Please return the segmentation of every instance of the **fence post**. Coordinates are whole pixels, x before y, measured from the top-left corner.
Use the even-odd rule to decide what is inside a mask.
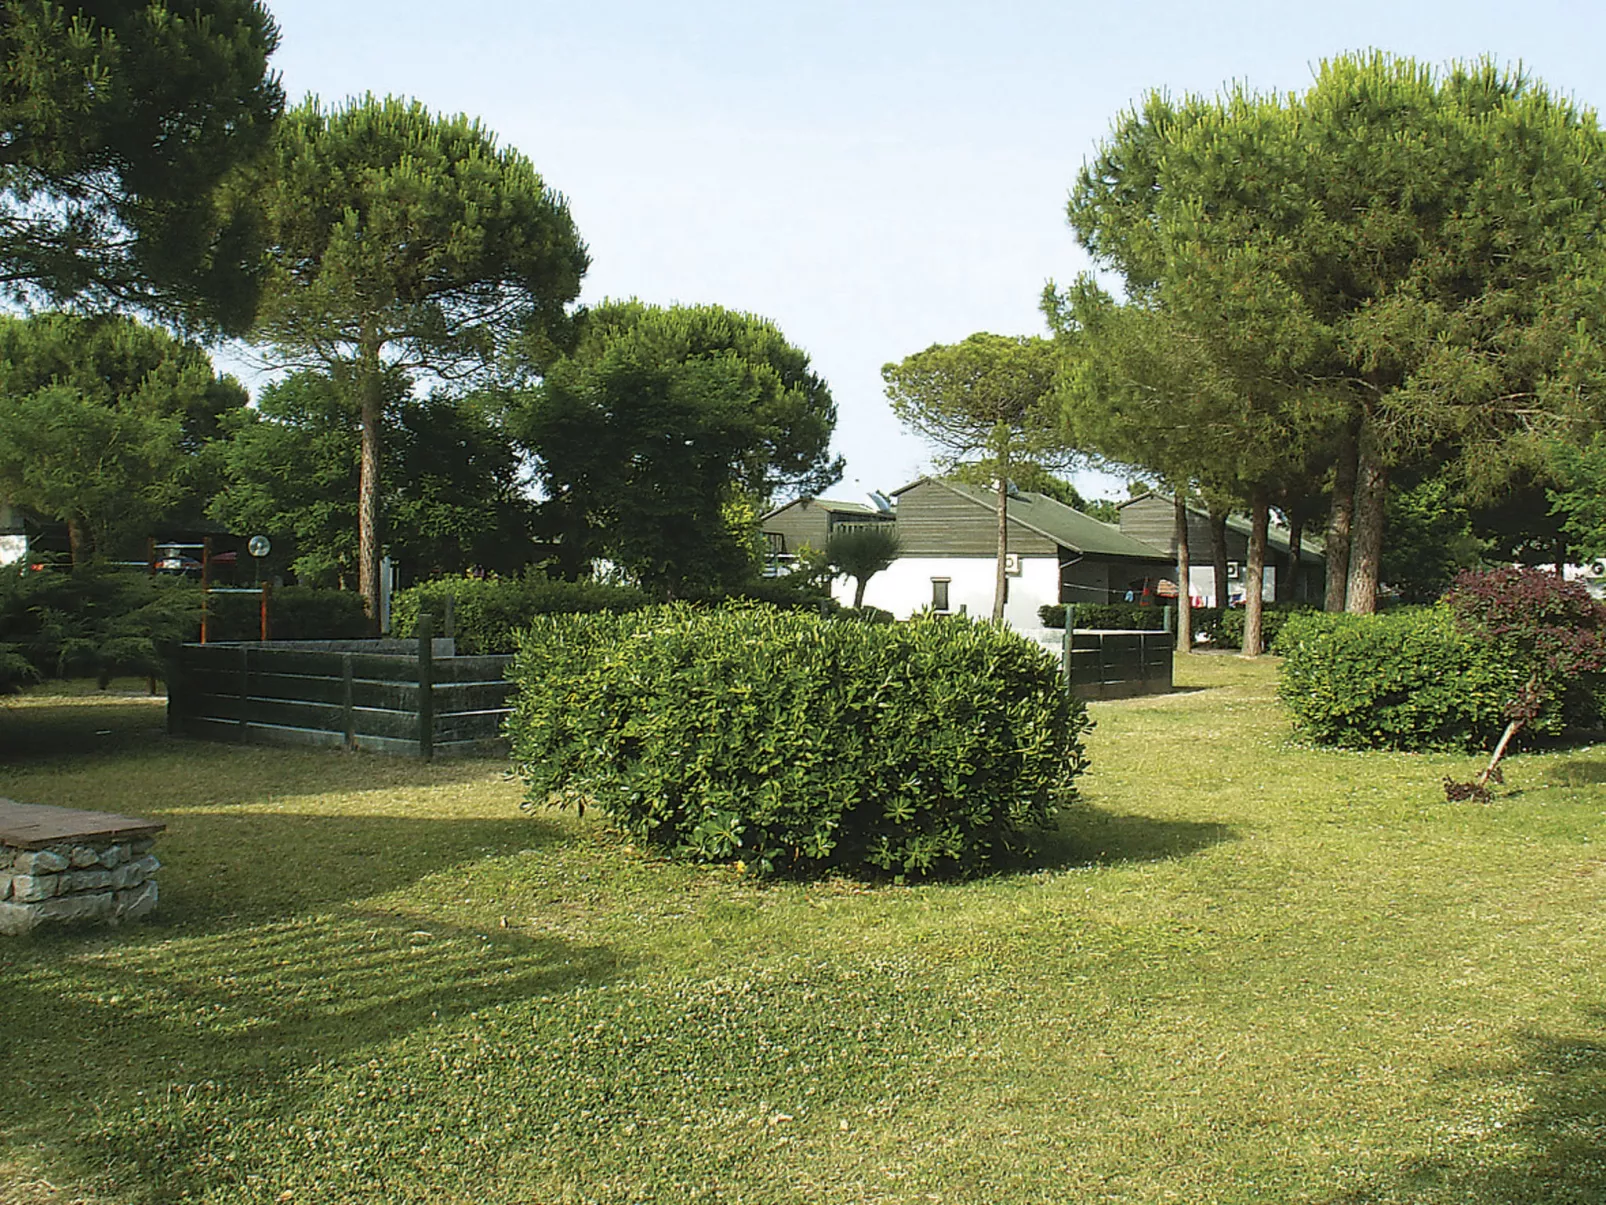
[[[353,703],[353,681],[354,677],[352,655],[348,652],[342,654],[342,705],[345,749],[350,751],[355,749],[355,733]]]
[[[433,630],[432,617],[425,613],[420,613],[417,626],[418,650],[418,737],[420,757],[424,760],[433,760]]]
[[[450,639],[455,637],[455,597],[451,594],[446,594],[444,608],[444,629],[442,635],[446,638]]]

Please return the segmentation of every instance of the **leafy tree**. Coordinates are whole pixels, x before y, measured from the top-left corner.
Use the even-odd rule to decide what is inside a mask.
[[[522,465],[500,421],[500,399],[490,395],[414,397],[406,375],[393,371],[385,381],[381,437],[393,453],[394,469],[381,498],[381,520],[391,535],[386,548],[415,578],[458,573],[473,566],[513,573],[531,558],[533,506],[523,490]],[[212,515],[239,531],[264,532],[293,547],[295,575],[307,582],[344,585],[356,581],[357,549],[355,514],[360,462],[358,409],[346,390],[327,375],[301,371],[264,389],[255,409],[239,414],[227,453],[229,488],[214,499]]]
[[[567,321],[564,308],[576,297],[588,260],[563,198],[548,188],[525,157],[497,146],[492,135],[469,117],[436,117],[416,102],[367,96],[328,113],[314,98],[281,121],[267,170],[241,185],[258,193],[265,207],[272,250],[257,330],[280,364],[323,371],[349,393],[360,421],[360,465],[356,512],[358,586],[377,617],[382,430],[387,384],[398,371],[472,380],[488,377],[501,355],[520,344],[544,360]]]
[[[1461,572],[1479,565],[1483,546],[1473,533],[1468,510],[1442,477],[1434,477],[1391,493],[1387,505],[1382,577],[1410,603],[1428,603],[1438,598]]]
[[[0,285],[13,299],[131,308],[238,331],[248,324],[254,303],[256,246],[252,207],[220,204],[219,186],[231,169],[259,153],[283,105],[282,91],[266,67],[279,35],[265,7],[247,0],[136,0],[122,3],[9,0],[0,10]]]
[[[754,504],[765,505],[780,492],[818,493],[841,476],[841,460],[828,458],[836,411],[826,384],[769,320],[712,306],[656,307],[633,301],[605,303],[585,314],[575,351],[552,364],[540,386],[515,405],[509,419],[534,458],[547,534],[558,544],[560,571],[571,580],[585,575],[597,558],[608,558],[652,592],[671,597],[730,587],[752,574],[756,562]]]
[[[1069,207],[1072,225],[1098,262],[1122,273],[1129,298],[1166,309],[1243,388],[1271,388],[1340,403],[1345,420],[1310,428],[1337,447],[1335,507],[1355,514],[1345,605],[1360,613],[1374,609],[1382,542],[1385,492],[1393,468],[1425,459],[1445,459],[1474,492],[1493,495],[1580,404],[1600,365],[1602,225],[1606,202],[1597,184],[1604,145],[1593,115],[1488,62],[1450,67],[1441,76],[1407,59],[1376,53],[1325,62],[1305,95],[1260,96],[1240,87],[1218,98],[1152,96],[1118,120],[1114,134],[1078,179]]]
[[[82,318],[50,313],[30,319],[0,318],[0,490],[16,505],[67,524],[74,564],[81,564],[103,552],[121,536],[146,533],[159,520],[195,520],[220,481],[216,442],[226,415],[245,406],[246,392],[230,378],[216,376],[205,352],[162,331],[123,317]]]
[[[828,561],[837,573],[851,577],[855,580],[854,610],[861,608],[868,581],[876,574],[893,564],[900,552],[900,542],[893,524],[882,523],[871,526],[859,526],[835,532],[828,537],[825,553]]]
[[[1052,400],[1059,353],[1051,340],[978,333],[955,345],[936,345],[881,369],[894,414],[936,448],[941,469],[992,482],[996,493],[997,549],[993,619],[1002,620],[1007,582],[1007,497],[1011,481],[1071,461],[1059,439]]]
[[[1453,801],[1466,798],[1488,799],[1487,783],[1499,780],[1499,764],[1514,735],[1539,716],[1546,704],[1582,675],[1606,667],[1606,606],[1592,598],[1584,587],[1532,569],[1504,568],[1480,572],[1464,572],[1444,598],[1461,621],[1497,648],[1513,671],[1518,686],[1505,706],[1507,725],[1485,769],[1470,784],[1445,779],[1446,796]]]

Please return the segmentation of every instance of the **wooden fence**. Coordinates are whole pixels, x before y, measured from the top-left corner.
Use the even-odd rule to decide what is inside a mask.
[[[387,640],[212,643],[181,645],[168,682],[168,727],[174,734],[238,743],[334,746],[425,758],[505,752],[500,724],[509,711],[513,685],[504,677],[509,655],[457,657],[451,639],[431,639],[423,622],[419,640]]]
[[[1173,634],[1169,632],[1077,629],[1065,632],[1065,662],[1072,693],[1083,699],[1113,699],[1153,693],[1167,693],[1173,689]]]

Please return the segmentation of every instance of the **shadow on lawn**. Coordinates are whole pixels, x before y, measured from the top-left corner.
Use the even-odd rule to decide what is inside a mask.
[[[412,1089],[375,1073],[401,1066],[434,1067],[430,1059],[396,1051],[422,1032],[449,1049],[477,1013],[607,981],[630,969],[611,948],[503,933],[483,934],[434,923],[344,912],[123,947],[78,945],[70,938],[25,943],[0,956],[6,1023],[0,1030],[0,1060],[13,1069],[0,1136],[49,1149],[51,1160],[82,1176],[104,1171],[156,1201],[206,1194],[237,1179],[218,1156],[252,1131],[270,1145],[286,1143],[284,1127],[323,1117],[326,1095],[370,1075],[370,1091]]]
[[[417,818],[400,816],[267,812],[211,813],[193,816],[181,812],[167,815],[168,830],[156,848],[165,865],[160,875],[161,904],[151,920],[156,928],[175,930],[285,918],[333,908],[406,887],[433,873],[478,877],[489,862],[570,838],[554,819],[539,816],[498,819]]]
[[[1516,1117],[1446,1150],[1442,1158],[1406,1165],[1396,1175],[1332,1200],[1331,1205],[1379,1205],[1383,1203],[1449,1200],[1487,1205],[1587,1205],[1606,1200],[1606,1010],[1595,1009],[1588,1018],[1586,1031],[1566,1036],[1528,1035],[1524,1060],[1509,1071],[1496,1074],[1483,1067],[1451,1072],[1456,1081],[1467,1085],[1462,1097],[1477,1100],[1484,1082],[1497,1074],[1502,1088],[1514,1080],[1525,1088],[1529,1103]]]
[[[1095,808],[1076,808],[1062,820],[1059,830],[1044,839],[1034,864],[1055,868],[1094,864],[1099,865],[1156,861],[1187,856],[1222,842],[1236,839],[1236,833],[1229,825],[1200,821],[1167,820],[1143,815],[1114,813]]]
[[[1606,783],[1606,760],[1578,757],[1557,762],[1546,768],[1545,778],[1548,784],[1558,786],[1575,786],[1596,785]]]

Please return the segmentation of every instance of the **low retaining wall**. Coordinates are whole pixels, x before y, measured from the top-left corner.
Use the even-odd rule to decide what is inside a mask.
[[[419,757],[505,753],[507,747],[499,729],[511,706],[512,684],[504,677],[510,656],[457,657],[452,640],[423,637],[419,640],[317,641],[184,644],[178,651],[168,680],[168,725],[175,734],[236,743],[331,746]]]
[[[1173,689],[1174,637],[1171,632],[1076,629],[1066,633],[1064,646],[1066,670],[1072,693],[1080,698],[1093,700],[1122,698],[1145,694],[1168,693]]]
[[[0,800],[0,935],[18,935],[48,924],[95,922],[118,923],[147,915],[157,905],[158,887],[154,877],[161,864],[152,852],[154,837],[165,825],[106,813],[87,812]]]

